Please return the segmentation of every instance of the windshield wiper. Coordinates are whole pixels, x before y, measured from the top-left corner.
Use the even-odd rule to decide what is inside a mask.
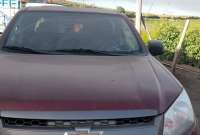
[[[85,49],[79,48],[81,49],[66,49],[54,50],[53,52],[67,53],[82,54],[86,54],[101,55],[105,55],[114,56],[118,56],[121,54],[111,52],[103,51],[89,49]]]
[[[131,54],[133,52],[113,52],[103,51],[88,49],[81,49],[83,48],[77,49],[67,49],[51,50],[44,51],[40,50],[36,50],[29,48],[17,46],[5,46],[1,49],[3,49],[7,51],[11,51],[27,53],[40,54],[47,54],[58,55],[62,54],[62,55],[67,53],[74,54],[86,54],[97,55],[114,56],[119,56]]]
[[[4,46],[3,49],[9,51],[13,51],[27,53],[41,54],[48,54],[48,52],[35,50],[30,48],[23,47],[13,46]]]

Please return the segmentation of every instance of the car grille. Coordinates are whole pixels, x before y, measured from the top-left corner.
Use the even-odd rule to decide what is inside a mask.
[[[135,125],[135,126],[147,124],[154,122],[154,117],[149,117],[135,118],[117,119],[98,120],[48,120],[30,119],[13,118],[9,118],[5,117],[3,118],[2,119],[4,128],[5,127],[13,127],[18,128],[22,127],[33,128],[70,128],[79,127],[83,127],[87,126],[96,128],[101,127],[109,127],[124,126]]]

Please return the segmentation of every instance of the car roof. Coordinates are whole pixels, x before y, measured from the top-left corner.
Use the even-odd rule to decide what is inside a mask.
[[[50,11],[55,12],[70,12],[85,13],[96,13],[105,14],[116,15],[120,15],[122,14],[113,11],[104,9],[92,8],[76,8],[66,7],[57,5],[53,6],[53,5],[51,6],[43,6],[27,7],[22,10],[25,11],[48,11],[52,12]]]

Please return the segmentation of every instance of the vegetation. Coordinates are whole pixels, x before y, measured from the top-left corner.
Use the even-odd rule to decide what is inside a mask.
[[[173,58],[173,57],[175,50],[177,43],[178,45],[179,34],[180,36],[180,31],[176,27],[175,25],[171,25],[168,23],[164,24],[163,24],[158,32],[157,39],[162,41],[166,51],[160,58],[166,60],[172,60]]]
[[[98,8],[94,5],[84,5],[79,3],[73,2],[66,0],[48,0],[49,2],[50,3],[62,5],[68,7],[80,8],[84,7],[89,8]],[[135,12],[130,12],[125,10],[123,7],[119,6],[114,11],[127,15],[129,18],[135,18]],[[102,7],[101,9],[103,9]]]
[[[183,19],[176,19],[178,18],[173,19],[163,18],[158,19],[156,18],[157,19],[151,18],[145,18],[145,22],[150,32],[152,37],[154,38],[152,39],[157,39],[159,32],[161,28],[165,24],[170,24],[177,28],[180,31],[182,31],[185,21],[185,19],[181,18]],[[191,19],[191,23],[190,24],[189,29],[188,31],[190,32],[194,30],[200,30],[200,19]],[[144,37],[147,37],[145,32],[144,31],[142,36],[145,42],[149,41],[147,40],[149,39]]]
[[[161,60],[166,60],[171,61],[173,58],[176,46],[178,43],[180,36],[180,34],[183,28],[184,24],[184,20],[182,19],[174,19],[176,20],[170,19],[166,19],[160,18],[162,19],[146,19],[146,22],[151,34],[153,38],[153,39],[157,39],[162,41],[165,47],[166,52],[161,56],[160,57]],[[187,35],[185,39],[184,44],[179,62],[182,64],[186,64],[194,66],[200,68],[200,20],[196,19],[192,19],[191,22]],[[147,42],[148,38],[145,32],[143,30],[142,35],[142,36],[145,42]]]
[[[120,6],[119,6],[116,8],[117,12],[122,13],[124,13],[125,15],[126,12],[124,8]]]
[[[80,8],[84,7],[89,8],[97,8],[93,5],[84,5],[79,3],[73,2],[66,0],[51,0],[51,3],[56,4],[62,5],[68,7]]]
[[[116,11],[120,13],[124,14],[130,18],[135,18],[135,12],[126,11],[124,8],[119,6],[119,7],[116,8]]]
[[[189,64],[193,66],[199,67],[200,69],[200,30],[194,30],[189,33],[188,34],[185,41],[184,52],[184,63]]]

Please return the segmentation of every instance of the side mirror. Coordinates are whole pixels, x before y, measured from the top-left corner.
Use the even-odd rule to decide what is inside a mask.
[[[164,47],[161,41],[157,40],[152,40],[148,42],[148,48],[151,54],[154,56],[160,55],[164,53]]]

